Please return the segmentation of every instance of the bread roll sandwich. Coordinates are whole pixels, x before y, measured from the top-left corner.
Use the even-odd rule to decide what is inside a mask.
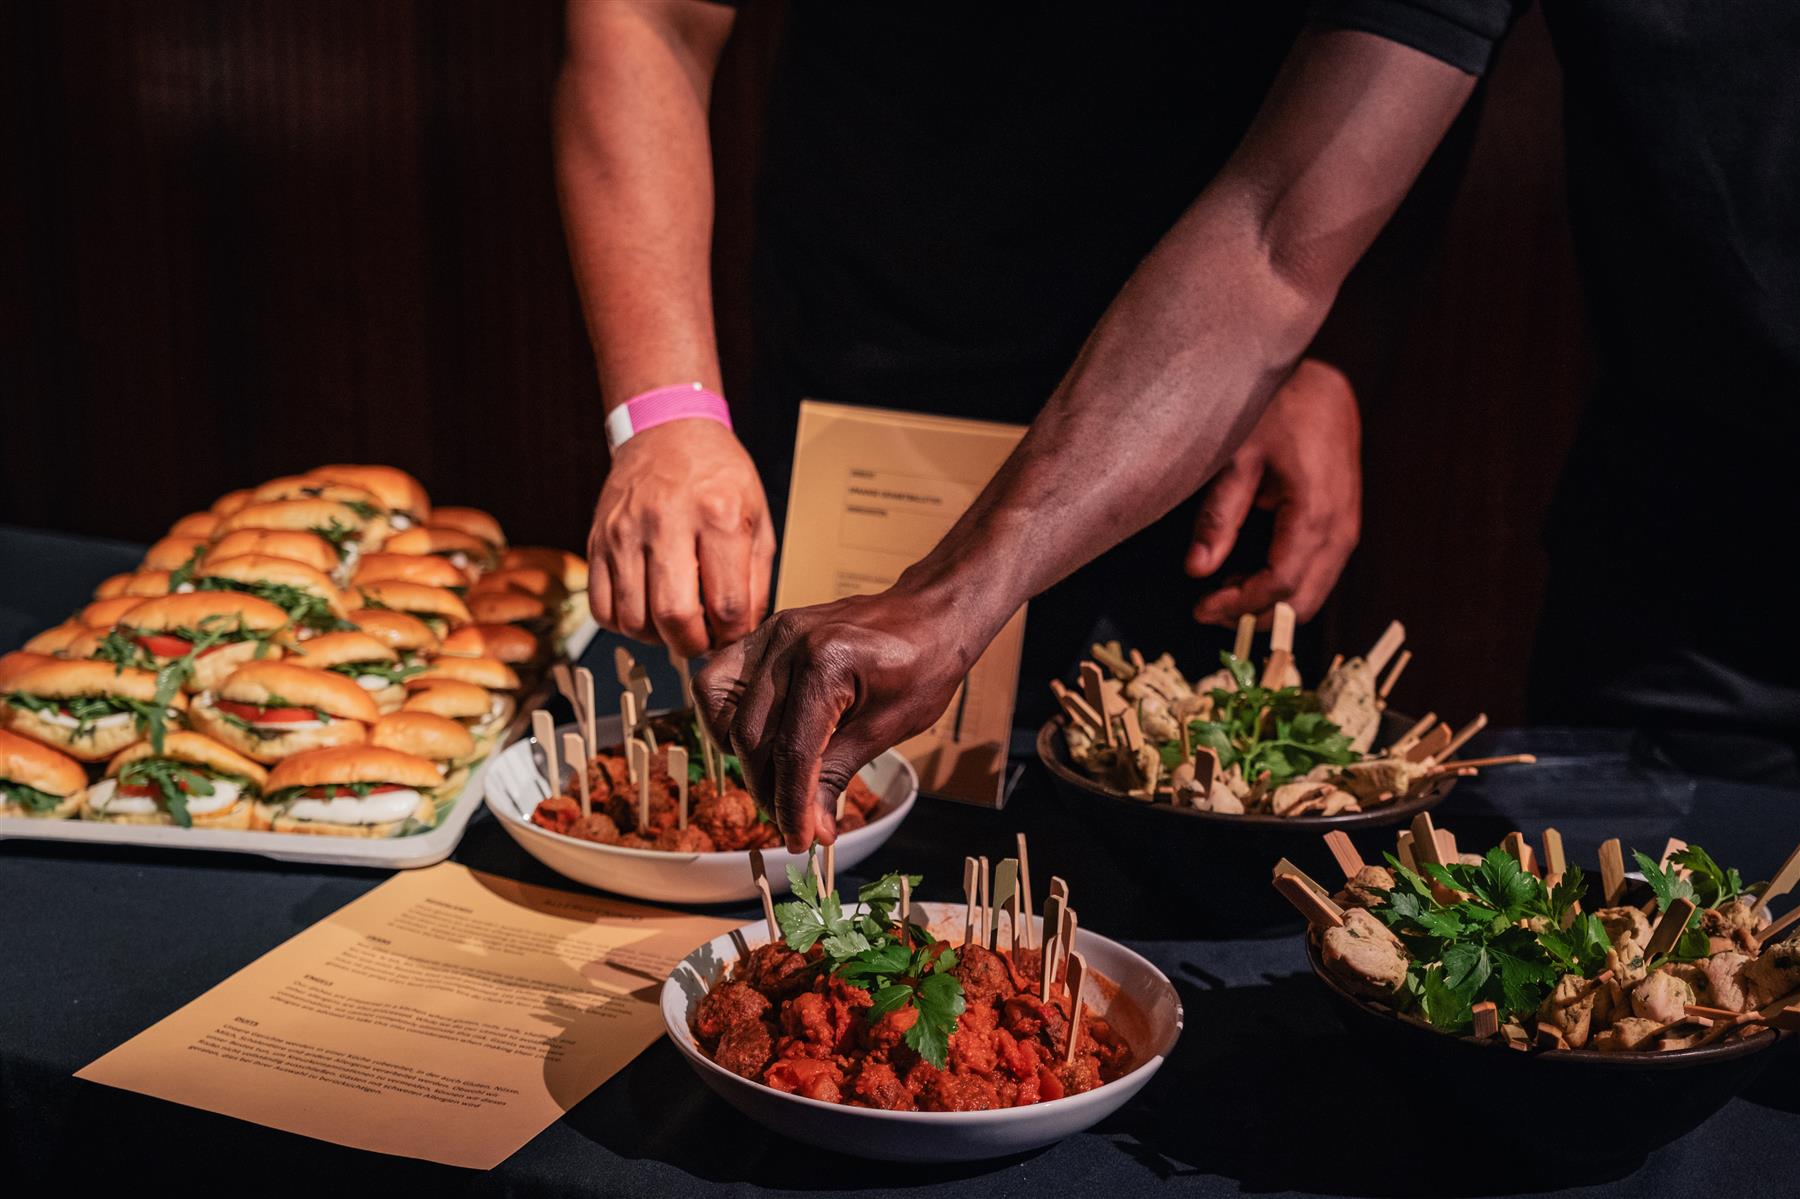
[[[335,464],[316,468],[305,473],[311,477],[361,487],[375,494],[387,511],[388,522],[393,530],[400,531],[427,523],[432,513],[431,503],[423,486],[412,475],[391,466],[379,465]]]
[[[106,661],[58,659],[25,669],[12,679],[0,707],[0,724],[12,732],[53,747],[81,761],[98,763],[146,736],[159,741],[187,706],[186,697],[178,692],[158,698],[158,677],[150,671],[118,666]]]
[[[427,759],[391,749],[360,745],[316,750],[287,758],[271,772],[265,799],[256,805],[251,826],[281,832],[372,838],[396,837],[411,827],[435,824],[436,808],[431,795],[444,781],[438,767]]]
[[[398,711],[406,697],[404,682],[428,669],[423,658],[403,655],[385,641],[364,631],[351,630],[329,633],[297,643],[291,660],[300,665],[331,671],[349,678],[366,691],[382,713]]]
[[[191,711],[192,724],[200,731],[260,763],[275,763],[308,750],[363,744],[369,727],[381,715],[367,691],[342,674],[283,662],[262,661],[245,664],[215,690],[196,695]]]
[[[306,564],[284,558],[254,554],[222,559],[209,554],[195,572],[195,586],[201,591],[242,593],[266,600],[284,611],[295,634],[300,637],[350,628],[344,601],[337,587],[327,575]]]
[[[80,809],[86,792],[87,776],[81,765],[72,758],[46,745],[0,729],[0,818],[67,819]]]
[[[81,814],[87,819],[116,823],[234,829],[249,828],[253,806],[267,780],[267,772],[255,762],[215,740],[190,730],[168,732],[160,753],[146,740],[129,747],[112,759],[104,779],[90,787]]]
[[[445,588],[398,581],[379,581],[358,586],[353,590],[360,598],[360,607],[398,611],[419,618],[440,638],[451,629],[473,622],[468,608],[460,596]]]
[[[371,730],[369,744],[376,747],[397,750],[427,759],[438,766],[444,777],[433,797],[440,806],[456,797],[466,783],[473,766],[479,759],[476,741],[468,729],[455,720],[422,711],[401,711],[384,715]]]
[[[181,664],[182,688],[190,695],[213,688],[246,662],[281,658],[282,651],[276,640],[288,626],[288,615],[269,600],[229,591],[199,591],[138,601],[120,620],[116,627],[98,638],[72,643],[70,654],[98,658],[116,664],[154,672],[173,663]]]
[[[205,560],[220,560],[249,555],[283,558],[302,563],[328,575],[339,568],[341,559],[333,544],[310,530],[281,530],[239,529],[224,534],[206,550]]]

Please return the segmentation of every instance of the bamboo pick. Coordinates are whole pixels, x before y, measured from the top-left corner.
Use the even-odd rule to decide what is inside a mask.
[[[1666,842],[1663,852],[1658,861],[1658,865],[1666,869],[1670,863],[1670,858],[1686,849],[1689,844],[1683,840],[1675,837],[1670,837]],[[1676,867],[1680,877],[1689,877],[1691,873],[1686,867]]]
[[[1536,873],[1534,852],[1522,833],[1516,830],[1507,834],[1502,843],[1504,850],[1518,862],[1521,868],[1528,873]]]
[[[1339,828],[1328,833],[1324,837],[1325,844],[1332,854],[1347,881],[1355,878],[1365,867],[1365,863],[1348,834]]]
[[[1334,674],[1341,666],[1344,660],[1344,656],[1340,653],[1333,656],[1328,665],[1326,673],[1328,675]]]
[[[1567,866],[1563,843],[1560,832],[1554,828],[1546,828],[1542,833],[1543,859],[1546,882],[1553,884],[1561,879],[1566,872]]]
[[[629,689],[631,675],[637,664],[633,655],[624,645],[615,646],[614,655],[615,671],[618,682],[621,688]]]
[[[1012,954],[1016,962],[1020,951],[1022,930],[1020,923],[1021,913],[1020,890],[1015,886],[1010,896],[1007,907],[1009,918],[1009,923]]]
[[[549,793],[553,796],[561,793],[562,777],[557,754],[556,738],[553,720],[548,712],[540,709],[532,713],[533,735],[543,753]]]
[[[694,705],[692,694],[691,673],[688,659],[678,654],[672,649],[667,652],[670,663],[675,670],[678,676],[684,709],[691,709]]]
[[[585,667],[578,667],[575,673],[576,685],[581,698],[583,733],[591,757],[597,754],[599,748],[597,739],[594,677],[592,671]]]
[[[1778,920],[1773,921],[1770,925],[1756,934],[1756,939],[1759,945],[1765,945],[1800,919],[1800,905],[1796,907]]]
[[[1233,654],[1239,661],[1249,661],[1257,622],[1254,614],[1246,613],[1239,617],[1234,639]]]
[[[657,748],[657,739],[650,721],[650,696],[652,689],[647,673],[640,665],[633,669],[629,690],[636,698],[640,723],[638,733],[646,742],[653,754]]]
[[[1496,1004],[1491,1001],[1483,1001],[1472,1006],[1473,1022],[1473,1035],[1478,1038],[1486,1039],[1494,1036],[1500,1031]]]
[[[1456,861],[1459,856],[1456,839],[1453,833],[1448,828],[1437,830],[1437,841],[1442,859],[1446,864]]]
[[[573,767],[580,805],[583,816],[591,815],[591,798],[588,777],[588,760],[585,754],[585,747],[580,737],[576,734],[564,734],[563,740],[564,758]]]
[[[1072,721],[1087,728],[1091,736],[1101,734],[1102,719],[1097,711],[1080,695],[1070,690],[1059,680],[1052,679],[1050,687],[1059,704]]]
[[[1452,738],[1452,731],[1447,724],[1441,724],[1432,730],[1405,752],[1404,757],[1411,762],[1429,765],[1439,757]],[[1467,764],[1458,762],[1458,767]]]
[[[1271,877],[1293,877],[1321,896],[1329,898],[1331,893],[1322,885],[1288,859],[1282,857],[1273,869]]]
[[[1022,908],[1026,948],[1037,948],[1033,917],[1033,903],[1026,834],[1020,831],[1016,836],[1016,845],[1019,864],[1019,887],[1022,897]]]
[[[1413,834],[1408,830],[1402,830],[1397,834],[1396,843],[1396,857],[1404,867],[1418,873],[1418,864],[1413,851]]]
[[[1761,902],[1765,907],[1773,900],[1785,895],[1800,883],[1800,846],[1797,846],[1771,879],[1770,884],[1761,897]]]
[[[781,939],[778,925],[775,914],[772,895],[766,872],[766,866],[761,850],[751,849],[749,853],[752,872],[759,890],[771,943],[779,943]]]
[[[1191,741],[1191,729],[1189,719],[1184,718],[1180,721],[1179,738],[1180,736],[1181,762],[1192,764],[1194,760],[1193,748]]]
[[[1537,760],[1534,754],[1521,753],[1488,758],[1460,760],[1444,763],[1439,769],[1445,772],[1457,769],[1478,769],[1502,765],[1521,764],[1534,764]]]
[[[1436,836],[1436,831],[1429,812],[1422,811],[1416,814],[1411,823],[1412,842],[1411,849],[1418,861],[1423,864],[1444,864],[1441,846]]]
[[[1282,874],[1274,877],[1273,885],[1306,919],[1310,926],[1321,928],[1341,926],[1344,922],[1343,911],[1335,902],[1321,895],[1292,874]]]
[[[1070,980],[1067,972],[1069,959],[1074,950],[1075,940],[1079,925],[1077,911],[1065,903],[1061,913],[1058,946],[1059,970],[1066,986]]]
[[[1051,997],[1059,943],[1063,901],[1061,897],[1053,895],[1046,899],[1043,910],[1040,961],[1040,1001],[1048,1003]]]
[[[1386,700],[1397,683],[1399,678],[1413,657],[1412,650],[1403,650],[1384,680],[1380,684],[1377,693],[1379,699]]]
[[[679,746],[670,746],[667,756],[667,766],[669,774],[677,782],[678,802],[678,829],[685,830],[688,826],[689,800],[688,792],[689,784],[688,751],[684,748]]]
[[[990,861],[984,855],[978,857],[979,885],[981,899],[980,916],[979,943],[984,946],[988,944],[992,915],[990,899],[991,895]]]
[[[579,718],[579,699],[573,683],[573,676],[571,668],[567,663],[557,662],[552,667],[552,676],[558,691],[576,712]]]
[[[1121,723],[1124,733],[1124,738],[1127,749],[1134,755],[1143,747],[1143,736],[1135,708],[1127,707],[1121,715]]]
[[[1295,676],[1292,651],[1295,619],[1294,609],[1284,602],[1278,602],[1273,610],[1269,656],[1260,680],[1261,687],[1277,689],[1290,684]]]
[[[1401,647],[1405,639],[1405,629],[1399,621],[1391,621],[1366,658],[1371,675],[1378,675],[1388,662]]]
[[[910,915],[911,898],[910,881],[906,875],[902,874],[900,880],[899,915],[903,937],[907,945],[911,944],[910,929],[911,924]]]
[[[648,837],[650,824],[650,790],[651,776],[648,749],[641,741],[633,740],[627,743],[627,752],[631,767],[636,777],[638,794],[638,832]]]
[[[992,900],[989,906],[990,916],[990,926],[986,931],[986,945],[991,951],[999,947],[998,915],[1002,910],[1010,911],[1010,905],[1017,888],[1017,876],[1018,864],[1016,858],[1004,858],[996,864],[993,875],[992,888]]]
[[[1449,742],[1435,757],[1441,761],[1449,758],[1488,724],[1488,717],[1484,712],[1479,714],[1460,730],[1456,732]]]
[[[1071,1008],[1068,1043],[1065,1055],[1065,1065],[1072,1064],[1078,1049],[1085,1001],[1085,988],[1087,973],[1085,959],[1077,952],[1070,952],[1066,969],[1070,980]]]
[[[1598,856],[1602,882],[1602,896],[1606,906],[1615,906],[1625,887],[1625,877],[1621,841],[1617,838],[1612,838],[1599,845]]]
[[[1094,662],[1083,662],[1079,669],[1084,697],[1101,719],[1101,733],[1106,744],[1110,746],[1116,744],[1101,668]]]
[[[1050,882],[1050,894],[1061,898],[1066,906],[1069,895],[1069,887],[1065,880],[1058,876],[1052,876]]]
[[[1690,899],[1682,897],[1672,901],[1653,929],[1644,951],[1645,960],[1668,953],[1675,945],[1696,910],[1696,904]]]
[[[1427,713],[1397,739],[1387,750],[1390,757],[1400,757],[1414,745],[1437,721],[1436,713]]]
[[[965,931],[963,942],[965,949],[973,939],[975,928],[978,884],[977,886],[977,860],[971,856],[965,856],[963,875],[963,886],[966,904]]]
[[[629,745],[636,743],[635,732],[637,717],[635,697],[629,692],[623,692],[621,696],[621,718],[623,734],[627,749],[627,758],[628,782],[635,785],[637,781],[635,759],[629,751]]]

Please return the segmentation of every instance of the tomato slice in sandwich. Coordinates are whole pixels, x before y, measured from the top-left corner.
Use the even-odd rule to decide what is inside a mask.
[[[295,723],[310,722],[322,718],[313,709],[298,707],[260,707],[254,704],[220,699],[216,701],[216,707],[221,711],[246,721],[258,723]]]
[[[193,649],[192,643],[180,637],[168,634],[144,634],[136,637],[136,643],[147,652],[158,657],[169,658],[181,658]],[[202,651],[199,657],[204,657],[226,646],[219,644]]]

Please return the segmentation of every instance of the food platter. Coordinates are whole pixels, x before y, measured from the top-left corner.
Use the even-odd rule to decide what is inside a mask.
[[[510,746],[490,763],[485,781],[485,803],[511,837],[543,864],[574,881],[635,898],[686,904],[726,903],[754,898],[758,893],[741,853],[678,853],[601,844],[556,832],[532,822],[531,813],[545,794],[542,752],[535,738],[526,738]],[[835,850],[838,866],[852,868],[882,846],[910,812],[917,798],[917,777],[909,763],[897,753],[889,750],[863,769],[860,777],[882,798],[878,814],[866,826],[840,834]],[[772,887],[785,888],[788,865],[804,868],[806,858],[778,849],[763,850]],[[622,741],[621,722],[617,716],[596,721],[597,742],[602,746],[616,746]],[[576,730],[572,724],[558,731],[558,739]]]
[[[1185,1015],[1173,985],[1152,963],[1126,947],[1083,928],[1078,945],[1092,969],[1117,986],[1102,993],[1092,1009],[1121,1031],[1137,1050],[1130,1072],[1090,1091],[1026,1106],[983,1111],[890,1111],[831,1103],[785,1093],[746,1079],[717,1064],[700,1048],[691,1025],[700,1001],[731,964],[769,940],[765,924],[757,921],[702,945],[685,958],[662,987],[661,1004],[670,1039],[706,1085],[749,1118],[775,1132],[800,1142],[886,1161],[974,1161],[1022,1153],[1048,1145],[1098,1124],[1130,1101],[1157,1072],[1180,1036]],[[913,910],[926,916],[932,930],[955,940],[962,930],[963,908],[954,904],[920,903]],[[1042,921],[1032,922],[1042,936]]]

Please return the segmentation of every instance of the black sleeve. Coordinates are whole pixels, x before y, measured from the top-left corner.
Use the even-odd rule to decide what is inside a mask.
[[[1314,8],[1313,21],[1322,26],[1368,32],[1415,49],[1470,74],[1481,75],[1489,66],[1497,44],[1528,5],[1530,0],[1324,0]]]

